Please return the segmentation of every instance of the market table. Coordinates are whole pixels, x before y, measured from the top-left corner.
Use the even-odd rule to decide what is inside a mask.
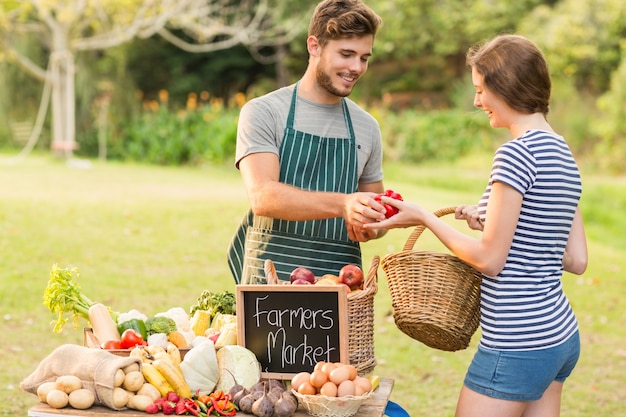
[[[54,409],[43,403],[39,403],[28,410],[28,417],[49,417],[68,416],[91,417],[101,416],[110,417],[146,417],[147,413],[133,410],[116,411],[100,406],[95,406],[85,410],[79,410],[70,408],[58,409]],[[362,405],[354,416],[357,417],[383,417],[385,409],[395,381],[391,379],[381,378],[379,387],[374,392],[370,398]],[[310,415],[300,407],[293,417],[310,417]],[[241,413],[237,413],[237,416],[250,416],[249,414]],[[162,413],[157,415],[163,415]]]

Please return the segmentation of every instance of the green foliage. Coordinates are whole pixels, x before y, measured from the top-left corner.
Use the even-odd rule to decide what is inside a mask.
[[[136,161],[161,165],[199,165],[212,162],[222,162],[234,155],[236,135],[238,108],[225,108],[219,99],[198,106],[190,103],[187,109],[176,111],[169,109],[166,104],[159,105],[156,101],[146,102],[146,108],[135,117],[115,127],[108,143],[107,158],[115,160]],[[92,145],[90,149],[94,149],[92,136]]]
[[[626,3],[622,0],[562,0],[553,7],[542,6],[537,8],[522,20],[519,27],[519,32],[530,37],[542,48],[550,65],[553,74],[574,78],[578,88],[584,88],[596,93],[606,91],[612,71],[616,69],[621,59],[620,41],[626,29]]]
[[[596,161],[598,166],[606,170],[619,172],[623,171],[626,158],[626,117],[626,61],[623,60],[618,68],[613,74],[611,80],[611,86],[610,90],[600,97],[598,101],[599,116],[597,122],[592,124],[593,131],[601,138],[600,144],[596,147],[595,151]],[[622,54],[626,54],[626,40],[622,40],[621,46]]]
[[[424,112],[412,109],[394,112],[390,110],[372,110],[380,123],[385,145],[384,149],[386,160],[410,162],[421,162],[433,160],[448,161],[453,161],[472,152],[491,150],[497,133],[488,125],[486,117],[482,117],[482,113],[468,112],[461,110],[436,110]]]

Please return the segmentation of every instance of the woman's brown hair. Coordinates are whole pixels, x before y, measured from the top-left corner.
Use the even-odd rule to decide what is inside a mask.
[[[499,95],[514,109],[523,113],[530,114],[538,112],[548,115],[551,90],[551,80],[548,67],[543,54],[535,44],[523,36],[515,35],[500,35],[482,45],[478,45],[469,49],[466,59],[467,64],[483,76],[486,88]]]

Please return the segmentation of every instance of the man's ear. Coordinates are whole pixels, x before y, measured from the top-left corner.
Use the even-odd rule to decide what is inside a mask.
[[[321,46],[316,36],[310,35],[312,36],[308,36],[307,41],[307,48],[309,55],[318,57],[321,53]]]

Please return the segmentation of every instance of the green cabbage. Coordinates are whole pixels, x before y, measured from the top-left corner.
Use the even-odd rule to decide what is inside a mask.
[[[196,393],[199,389],[199,394],[209,394],[213,392],[220,375],[214,344],[209,340],[190,349],[185,355],[183,360],[180,365],[185,379],[192,393]]]
[[[219,379],[215,388],[217,390],[221,390],[228,393],[232,387],[237,384],[241,385],[249,389],[255,384],[259,382],[261,377],[261,367],[255,354],[246,348],[238,345],[226,345],[218,349],[216,354],[219,371]]]

